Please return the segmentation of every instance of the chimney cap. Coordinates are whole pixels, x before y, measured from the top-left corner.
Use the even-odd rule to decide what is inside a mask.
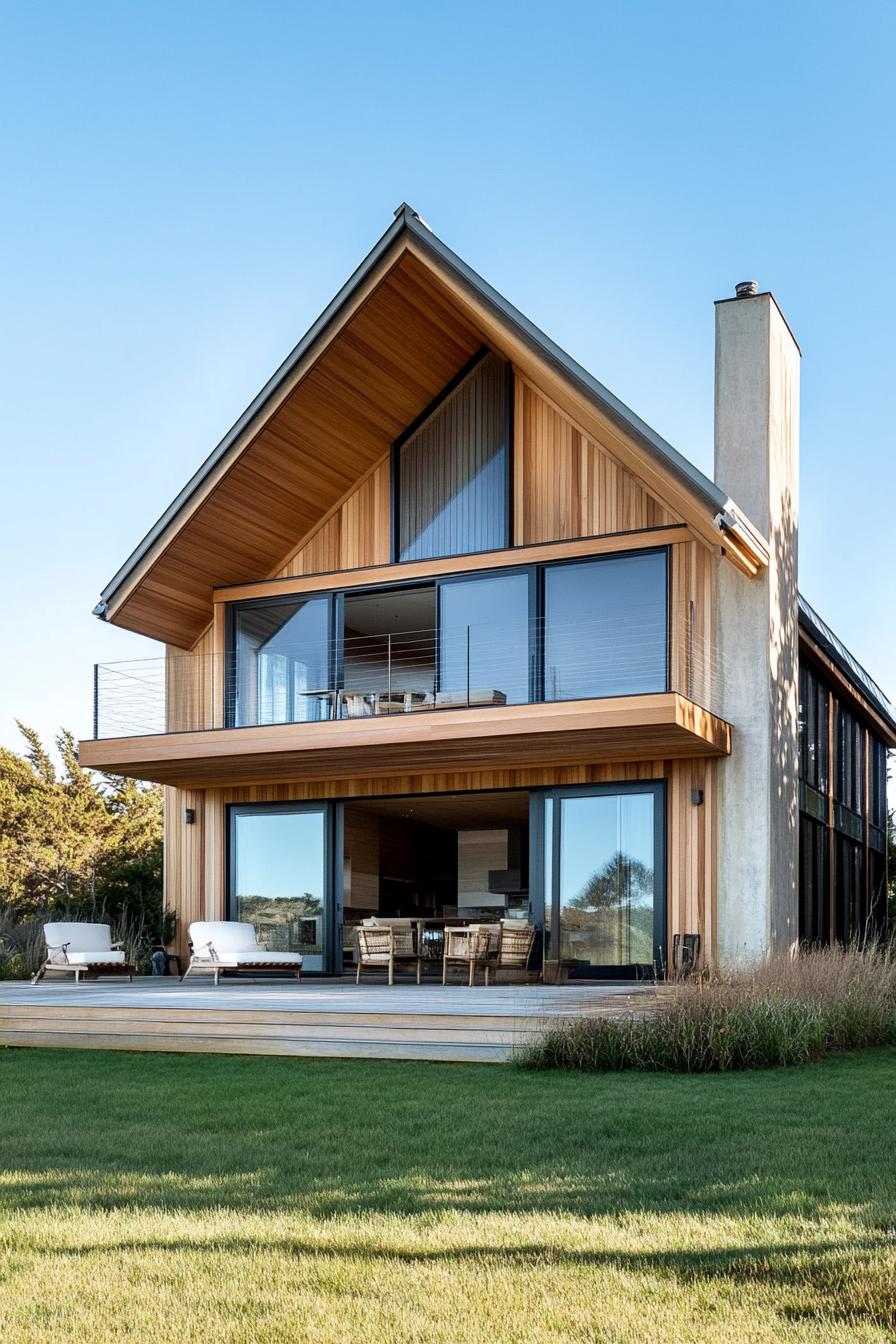
[[[735,297],[739,299],[758,295],[758,282],[754,280],[740,281],[735,286]]]

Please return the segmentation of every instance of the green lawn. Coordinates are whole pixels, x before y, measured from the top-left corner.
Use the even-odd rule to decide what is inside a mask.
[[[873,1052],[791,1070],[716,1076],[530,1074],[511,1067],[0,1050],[0,1340],[62,1344],[132,1340],[264,1344],[268,1341],[450,1341],[462,1344],[527,1341],[713,1341],[885,1341],[896,1324],[896,1052]]]

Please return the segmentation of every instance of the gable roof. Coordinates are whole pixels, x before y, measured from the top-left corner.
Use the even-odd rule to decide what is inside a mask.
[[[654,473],[654,485],[690,502],[692,526],[710,542],[723,545],[730,559],[752,573],[767,562],[767,544],[729,497],[453,253],[405,202],[372,250],[104,589],[94,614],[168,642],[188,647],[207,625],[212,588],[269,576],[280,560],[377,458],[483,344],[494,344],[517,363],[531,357],[543,377],[554,377],[579,408],[585,407]]]

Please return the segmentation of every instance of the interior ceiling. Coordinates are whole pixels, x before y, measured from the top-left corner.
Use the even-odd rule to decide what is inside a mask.
[[[114,623],[182,647],[190,647],[209,624],[213,587],[269,578],[299,542],[386,451],[483,344],[482,335],[463,317],[428,268],[405,251],[382,281],[177,534],[111,619]]]
[[[450,830],[467,829],[495,829],[528,824],[529,796],[526,790],[475,795],[440,795],[371,800],[347,805],[346,811],[356,810],[385,817],[395,817],[424,823]]]
[[[373,594],[347,595],[345,606],[345,620],[347,629],[361,635],[379,635],[394,631],[428,631],[434,628],[436,615],[435,586],[421,586],[380,595]]]

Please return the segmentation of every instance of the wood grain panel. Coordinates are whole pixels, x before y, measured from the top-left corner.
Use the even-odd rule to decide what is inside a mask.
[[[528,544],[672,525],[681,520],[652,494],[643,483],[622,466],[603,445],[588,436],[526,377],[517,372],[515,400],[515,537],[518,543]]]
[[[190,922],[205,917],[205,878],[207,863],[204,829],[205,799],[203,791],[166,787],[164,791],[164,833],[163,884],[165,909],[177,912],[176,950],[182,957],[186,951],[187,926]],[[187,824],[183,817],[186,809],[192,809],[195,817],[193,824]]]
[[[182,934],[192,918],[224,918],[224,826],[228,803],[273,803],[392,797],[631,782],[667,779],[667,887],[669,949],[673,933],[699,932],[702,940],[702,956],[709,962],[715,958],[716,920],[715,790],[716,766],[712,760],[638,762],[571,765],[346,778],[321,781],[295,780],[208,791],[204,793],[166,789],[166,868],[166,903],[179,912]],[[204,807],[204,845],[196,842],[195,828],[180,823],[175,810],[185,806]],[[696,805],[691,797],[695,789],[703,792],[703,802]],[[359,871],[365,868],[359,853]]]
[[[316,573],[231,586],[216,590],[213,599],[217,607],[229,602],[302,593],[326,591],[332,588],[370,587],[425,578],[515,567],[521,564],[533,564],[670,545],[691,539],[690,530],[681,524],[631,533],[614,534],[477,553],[473,555],[379,565],[352,571],[342,571],[333,576]]]
[[[216,712],[217,706],[218,679],[223,669],[217,666],[219,660],[215,656],[215,630],[212,624],[200,638],[192,650],[187,651],[170,645],[166,646],[166,726],[168,732],[177,732],[209,729],[220,725],[221,721]]]
[[[388,565],[390,561],[391,527],[391,454],[387,453],[339,502],[327,516],[299,545],[284,565],[280,566],[271,578],[286,578],[314,574],[322,574],[363,567]]]
[[[693,540],[671,546],[671,593],[671,671],[673,687],[697,703],[710,708],[713,702],[714,684],[714,636],[713,591],[715,568],[719,560],[703,543]]]
[[[82,764],[139,778],[197,788],[253,783],[282,778],[340,778],[352,775],[392,774],[420,770],[488,769],[507,765],[529,765],[723,755],[730,751],[731,733],[728,724],[675,693],[457,710],[434,710],[378,718],[307,724],[301,723],[82,742]]]
[[[213,586],[269,576],[294,552],[297,540],[308,535],[371,467],[382,459],[394,439],[410,424],[483,344],[479,335],[442,292],[435,278],[405,252],[266,421],[204,493],[192,514],[162,552],[150,562],[138,585],[109,616],[115,623],[188,648],[206,625]],[[359,543],[349,518],[349,555]]]

